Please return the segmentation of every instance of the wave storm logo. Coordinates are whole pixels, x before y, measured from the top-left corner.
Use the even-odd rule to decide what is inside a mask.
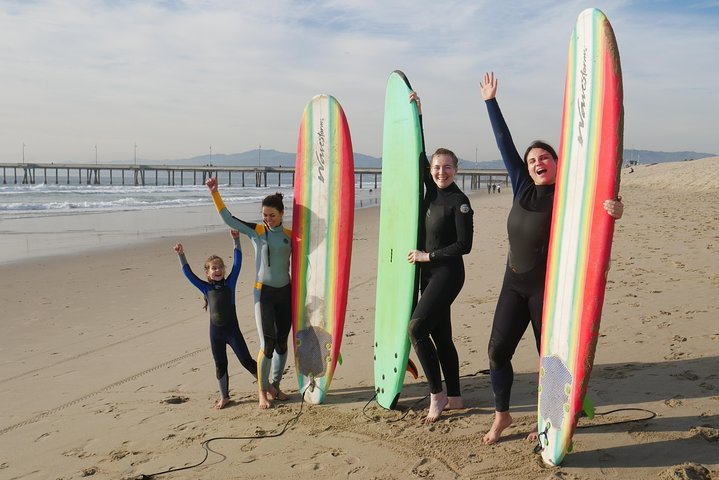
[[[320,119],[319,126],[319,130],[317,133],[317,142],[318,148],[316,152],[316,159],[318,163],[318,180],[323,183],[326,181],[323,175],[323,172],[325,168],[326,157],[325,150],[326,140],[324,126],[325,119]]]
[[[581,76],[581,96],[577,101],[578,112],[579,116],[578,135],[578,141],[580,145],[584,146],[583,128],[585,128],[586,110],[586,101],[587,79],[587,49],[585,48],[583,52],[583,66],[580,72]]]

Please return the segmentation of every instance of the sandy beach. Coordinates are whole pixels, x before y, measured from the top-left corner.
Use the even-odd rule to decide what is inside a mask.
[[[232,244],[227,231],[157,238],[113,249],[25,260],[0,267],[3,335],[0,339],[0,479],[130,479],[201,462],[206,454],[200,443],[216,437],[245,437],[211,441],[208,458],[201,466],[156,477],[182,479],[356,478],[361,479],[691,479],[719,478],[719,236],[718,229],[719,157],[692,161],[624,168],[621,191],[626,206],[624,218],[617,222],[600,337],[589,393],[599,413],[632,408],[582,421],[574,439],[574,450],[560,467],[546,468],[524,436],[535,427],[538,356],[529,330],[516,353],[512,409],[515,422],[497,445],[484,446],[480,439],[492,423],[493,403],[488,374],[487,343],[506,258],[506,217],[512,204],[509,187],[500,194],[475,193],[471,198],[475,214],[474,249],[465,259],[467,275],[464,287],[453,307],[453,330],[459,354],[465,409],[444,413],[439,422],[429,426],[422,422],[428,404],[425,377],[414,380],[408,375],[398,411],[386,411],[373,402],[372,350],[379,208],[364,208],[356,211],[351,278],[342,356],[326,405],[301,404],[291,354],[283,386],[292,398],[265,412],[257,408],[256,383],[232,355],[229,361],[232,403],[222,411],[212,409],[218,392],[208,338],[208,321],[200,295],[183,277],[172,245],[181,240],[195,273],[212,252],[230,259]],[[251,306],[252,266],[246,262],[237,287],[238,318],[251,352],[257,352],[258,342]],[[253,248],[243,236],[242,248],[248,255]],[[287,423],[285,432],[277,437],[248,439],[280,432]]]

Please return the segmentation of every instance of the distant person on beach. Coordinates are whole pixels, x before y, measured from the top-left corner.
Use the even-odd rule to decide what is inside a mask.
[[[425,166],[424,172],[425,194],[424,198],[421,242],[422,250],[413,250],[408,253],[408,262],[420,264],[420,282],[421,296],[409,322],[409,337],[427,378],[431,398],[429,411],[425,421],[431,423],[438,420],[443,410],[464,408],[460,390],[458,354],[452,338],[450,307],[462,288],[465,277],[462,255],[470,253],[473,237],[473,212],[468,199],[454,181],[459,161],[452,151],[440,147],[432,156],[429,163],[423,151]],[[409,100],[416,102],[421,121],[421,104],[416,92],[411,93]],[[442,387],[442,371],[444,375],[447,391]]]
[[[250,353],[241,332],[236,314],[235,295],[235,288],[241,267],[242,257],[239,241],[239,232],[232,229],[231,234],[234,240],[234,251],[233,266],[228,276],[225,277],[226,269],[222,258],[216,255],[211,256],[205,261],[204,270],[207,281],[198,278],[192,271],[186,259],[183,246],[179,243],[175,245],[174,249],[181,263],[183,272],[190,282],[201,291],[205,299],[205,310],[209,310],[210,318],[210,339],[211,349],[216,369],[216,376],[219,385],[220,399],[215,406],[216,410],[224,408],[230,402],[229,391],[228,360],[225,346],[230,345],[243,367],[256,377],[257,373],[257,364]]]
[[[520,157],[499,107],[496,97],[498,83],[493,73],[486,73],[480,85],[481,94],[486,103],[495,138],[512,183],[513,191],[513,203],[507,222],[509,253],[502,287],[496,308],[488,348],[491,382],[495,400],[495,416],[492,426],[482,440],[486,444],[496,443],[505,429],[513,423],[509,412],[510,396],[513,380],[512,357],[530,321],[539,351],[547,257],[558,159],[555,150],[545,142],[535,141],[526,149],[524,158]],[[623,204],[620,197],[604,201],[604,207],[609,215],[617,219],[623,215]],[[528,439],[536,440],[535,433],[529,435]]]
[[[267,196],[262,202],[262,223],[247,222],[234,217],[226,207],[219,193],[216,178],[209,178],[206,183],[218,212],[225,223],[232,228],[236,229],[250,238],[255,250],[255,260],[256,278],[254,288],[254,310],[260,341],[260,350],[257,361],[258,371],[259,407],[263,409],[271,407],[271,400],[285,400],[289,397],[281,391],[280,385],[288,355],[288,338],[291,327],[291,291],[290,278],[291,230],[283,227],[282,222],[284,211],[283,196],[280,192]]]
[[[497,185],[497,193],[501,193],[501,185]]]

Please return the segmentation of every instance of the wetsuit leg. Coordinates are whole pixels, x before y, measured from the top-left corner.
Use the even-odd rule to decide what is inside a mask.
[[[269,298],[272,295],[267,292],[272,288],[263,285],[260,303],[261,317],[263,336],[263,345],[258,358],[258,381],[260,389],[264,391],[268,390],[273,353],[275,349],[275,342],[276,334],[275,332],[274,309]]]
[[[229,398],[229,381],[227,368],[228,366],[228,360],[226,352],[226,340],[221,328],[210,323],[210,339],[211,349],[216,369],[216,376],[219,388],[222,398]]]
[[[276,350],[278,354],[286,354],[287,348],[287,339],[291,325],[291,289],[289,285],[279,288],[263,285],[260,300],[264,346],[258,361],[260,386],[264,391],[268,387],[273,355]],[[286,361],[286,355],[279,362]]]
[[[451,321],[448,312],[451,304],[459,292],[464,280],[463,269],[459,270],[446,267],[422,268],[421,276],[422,295],[412,315],[409,326],[409,336],[425,373],[431,393],[439,393],[443,390],[442,386],[439,357],[436,346],[430,336],[440,323]],[[449,354],[443,350],[442,356]]]
[[[490,375],[495,401],[495,411],[503,412],[509,410],[511,391],[513,380],[513,371],[511,360],[520,341],[531,320],[535,337],[535,341],[538,345],[541,328],[541,315],[543,298],[543,272],[531,272],[527,274],[516,274],[507,269],[495,312],[488,348],[488,352],[490,363]]]
[[[292,324],[291,315],[291,286],[288,285],[278,290],[277,294],[274,300],[277,338],[275,348],[277,354],[273,361],[270,382],[274,387],[279,389],[280,382],[282,378],[288,355],[288,339]]]
[[[286,353],[288,339],[292,324],[291,313],[291,288],[289,284],[279,289],[274,299],[275,311],[276,333],[276,344],[275,348],[278,353]]]
[[[227,342],[233,350],[243,367],[248,371],[256,378],[257,374],[257,362],[251,355],[248,349],[247,345],[238,325],[232,325],[229,330],[227,338]]]
[[[264,342],[264,354],[266,358],[271,359],[275,350],[277,339],[277,327],[275,301],[276,292],[278,289],[264,285],[262,289],[260,300],[261,319]]]
[[[535,288],[533,292],[529,295],[528,305],[530,316],[531,325],[533,330],[537,352],[540,353],[541,332],[544,295],[544,283],[542,279],[541,284],[541,288]]]
[[[447,396],[461,396],[459,377],[459,358],[452,336],[452,331],[449,305],[445,313],[441,316],[443,319],[432,332],[431,336],[435,344],[442,372],[444,376],[447,392]]]

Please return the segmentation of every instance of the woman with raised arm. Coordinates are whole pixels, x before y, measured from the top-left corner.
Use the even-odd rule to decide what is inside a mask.
[[[495,416],[492,426],[483,439],[484,444],[493,444],[499,440],[503,431],[513,423],[509,412],[511,388],[513,383],[512,357],[527,327],[531,323],[537,347],[539,351],[547,258],[558,160],[555,150],[548,144],[540,140],[532,141],[521,158],[515,146],[496,99],[498,82],[493,73],[486,73],[480,85],[481,94],[486,104],[496,141],[511,181],[513,192],[513,204],[507,219],[509,251],[503,283],[495,312],[488,348],[491,381],[495,402]],[[604,201],[604,207],[608,214],[617,219],[623,215],[623,205],[620,197]],[[536,440],[536,433],[530,434],[529,439]]]

